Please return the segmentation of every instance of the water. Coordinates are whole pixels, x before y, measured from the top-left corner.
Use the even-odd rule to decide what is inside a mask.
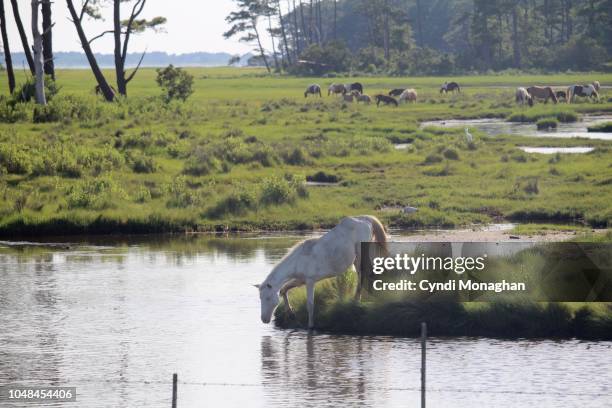
[[[431,126],[442,127],[448,127],[475,128],[492,136],[496,136],[505,134],[532,137],[579,138],[607,140],[612,140],[612,133],[596,132],[588,132],[587,127],[597,124],[612,121],[612,116],[608,115],[602,116],[593,116],[585,115],[581,121],[570,123],[560,123],[556,130],[537,130],[535,123],[519,123],[507,122],[502,119],[477,119],[455,120],[445,120],[424,122],[420,125],[423,127]]]
[[[595,149],[592,147],[524,147],[518,147],[522,150],[527,153],[550,154],[580,154],[589,153]]]
[[[418,406],[420,347],[417,340],[400,338],[310,335],[303,331],[284,331],[259,322],[259,297],[251,284],[261,282],[271,268],[300,237],[298,235],[228,238],[201,236],[90,239],[84,242],[49,246],[0,245],[0,383],[77,386],[78,403],[65,406],[94,407],[169,407],[172,372],[179,373],[179,407],[227,407],[347,406],[370,407],[395,407]],[[612,407],[612,342],[550,341],[505,341],[486,339],[431,339],[428,350],[428,402],[431,407],[594,407]]]

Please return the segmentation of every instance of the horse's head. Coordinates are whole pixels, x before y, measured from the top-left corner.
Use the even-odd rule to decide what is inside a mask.
[[[277,306],[279,302],[279,295],[278,291],[274,290],[272,286],[268,283],[265,283],[261,285],[254,285],[259,289],[261,305],[261,319],[263,323],[268,323],[271,321],[272,315]]]

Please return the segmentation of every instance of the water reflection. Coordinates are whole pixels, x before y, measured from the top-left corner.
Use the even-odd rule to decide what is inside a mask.
[[[106,237],[57,240],[41,246],[0,244],[0,383],[16,382],[43,385],[76,385],[80,406],[134,406],[169,407],[171,373],[179,372],[179,406],[220,406],[241,407],[320,406],[402,407],[419,402],[419,343],[413,339],[343,336],[279,330],[259,322],[259,300],[250,283],[260,282],[277,260],[303,236],[298,235],[251,237],[196,236],[119,238]],[[430,407],[472,407],[487,404],[502,408],[527,405],[581,407],[586,397],[591,407],[608,407],[612,374],[607,363],[612,352],[611,343],[565,342],[504,342],[481,339],[432,339],[428,360],[431,386]],[[562,395],[569,390],[578,395]]]

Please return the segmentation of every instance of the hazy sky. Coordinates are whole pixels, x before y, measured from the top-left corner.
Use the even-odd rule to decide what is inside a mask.
[[[182,53],[198,51],[241,53],[250,51],[253,47],[247,44],[238,43],[237,39],[225,40],[222,35],[228,28],[224,18],[235,8],[233,0],[148,0],[141,17],[148,18],[156,16],[165,16],[168,20],[165,33],[149,32],[132,37],[130,44],[130,52],[138,52],[146,48],[150,51],[165,51],[169,53]],[[69,15],[65,0],[55,0],[53,7],[55,26],[53,31],[55,51],[81,51],[73,23],[67,19]],[[112,28],[112,7],[105,8],[105,21],[99,22],[87,21],[84,25],[87,34],[92,37],[101,32]],[[9,36],[12,52],[21,51],[21,44],[14,23],[10,1],[5,1],[5,5],[9,29]],[[113,49],[112,35],[108,35],[92,44],[95,52],[111,53]],[[28,34],[31,35],[30,22],[30,0],[19,0],[21,16]],[[81,0],[74,0],[75,7],[79,7]],[[125,7],[124,16],[128,17],[129,9]]]

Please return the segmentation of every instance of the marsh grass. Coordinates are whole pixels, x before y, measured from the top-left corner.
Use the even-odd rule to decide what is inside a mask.
[[[334,226],[343,215],[370,213],[379,216],[388,225],[396,227],[449,227],[508,219],[519,221],[570,222],[604,228],[612,223],[608,202],[612,196],[611,151],[605,141],[589,140],[595,151],[587,155],[560,155],[553,172],[547,157],[522,153],[516,146],[533,145],[577,146],[586,143],[582,140],[501,136],[492,138],[472,128],[476,140],[467,145],[461,128],[419,128],[420,121],[457,118],[511,117],[515,114],[533,122],[548,116],[564,121],[577,119],[582,112],[612,112],[612,103],[581,103],[563,106],[538,104],[532,109],[514,107],[512,89],[496,89],[489,86],[578,81],[580,74],[536,77],[490,76],[457,78],[465,87],[463,94],[441,99],[437,91],[444,78],[412,78],[415,87],[426,102],[392,109],[341,103],[334,97],[303,100],[303,82],[328,82],[319,78],[269,77],[256,70],[214,69],[189,69],[195,75],[194,93],[186,103],[163,103],[155,83],[155,70],[143,69],[130,85],[130,97],[109,105],[93,94],[94,82],[87,71],[57,71],[60,91],[46,108],[37,108],[31,103],[9,103],[8,95],[0,96],[0,235],[51,233],[96,233],[132,231],[192,231],[324,228]],[[370,94],[395,88],[399,78],[354,78],[363,83]],[[89,193],[88,185],[102,179],[113,181],[115,188],[109,193],[94,193],[90,200],[78,196]],[[409,216],[381,210],[388,204],[416,206],[420,211]],[[513,188],[517,179],[524,180],[538,178],[537,189]],[[326,187],[304,186],[307,177],[340,183]],[[409,149],[395,150],[393,143],[413,143]],[[609,81],[610,76],[599,76],[600,81]]]

